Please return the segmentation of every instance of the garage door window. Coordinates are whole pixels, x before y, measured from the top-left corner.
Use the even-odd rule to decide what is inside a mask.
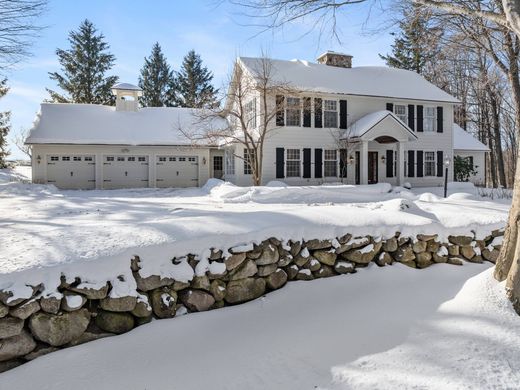
[[[82,160],[81,157],[77,156],[74,156],[73,159],[73,161],[81,161]]]
[[[169,161],[171,162],[175,162],[176,161],[176,157],[169,157]]]
[[[110,156],[109,155],[106,159],[108,163],[109,162],[114,161],[114,157]]]
[[[189,156],[188,161],[193,162],[197,161],[196,160],[196,158],[194,157],[190,157]]]
[[[128,161],[134,162],[135,161],[135,157],[128,157]]]
[[[70,161],[70,157],[68,156],[63,156],[62,159],[62,161]]]
[[[125,158],[123,157],[117,157],[117,161],[125,161]]]
[[[141,162],[145,162],[146,160],[146,158],[144,157],[138,157],[138,161]]]
[[[182,162],[186,161],[186,158],[184,157],[179,157],[179,161],[183,161]]]
[[[159,157],[159,161],[162,162],[166,162],[166,157]]]
[[[51,156],[50,159],[52,161],[59,161],[59,157],[57,156]]]
[[[93,161],[93,158],[91,157],[84,157],[84,161]]]

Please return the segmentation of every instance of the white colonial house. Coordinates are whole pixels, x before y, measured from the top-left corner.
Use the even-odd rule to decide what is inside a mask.
[[[295,94],[269,96],[269,104],[277,110],[276,118],[272,120],[264,146],[262,184],[276,179],[292,185],[313,185],[339,181],[351,184],[368,184],[384,181],[398,186],[408,182],[413,186],[436,186],[444,183],[445,161],[452,161],[455,148],[457,154],[474,155],[475,161],[486,153],[481,149],[464,149],[464,145],[455,145],[453,111],[459,101],[430,83],[414,72],[383,67],[351,67],[353,57],[328,51],[318,58],[318,62],[270,60],[272,81],[290,85]],[[244,158],[246,152],[240,143],[221,145],[193,144],[184,134],[204,132],[204,125],[213,128],[228,126],[225,120],[199,121],[198,110],[177,108],[139,108],[136,102],[141,90],[129,84],[119,84],[114,87],[116,106],[77,104],[44,104],[27,141],[33,148],[33,182],[52,183],[64,188],[181,187],[202,185],[210,177],[224,178],[238,185],[252,185],[251,169]],[[235,67],[254,78],[263,59],[239,57]],[[252,92],[245,107],[252,118],[261,117],[260,96]],[[463,133],[465,139],[478,142],[469,133]],[[453,164],[449,164],[449,179],[453,176]],[[260,120],[251,120],[251,126],[259,126]]]

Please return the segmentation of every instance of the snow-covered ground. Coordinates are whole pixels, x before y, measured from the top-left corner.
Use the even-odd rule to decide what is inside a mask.
[[[82,276],[82,280],[95,284],[110,281],[117,285],[117,276],[129,274],[129,259],[135,255],[141,256],[144,274],[156,272],[174,256],[182,256],[188,253],[202,254],[209,247],[226,249],[241,244],[273,237],[289,239],[333,238],[347,233],[392,236],[398,231],[407,236],[422,233],[438,233],[443,240],[450,234],[469,234],[473,231],[480,237],[488,235],[490,231],[504,226],[508,209],[508,202],[485,201],[477,196],[473,186],[454,184],[448,199],[439,198],[442,188],[422,189],[417,193],[385,184],[366,186],[333,185],[314,187],[287,187],[277,183],[263,187],[238,187],[213,179],[205,187],[180,190],[166,189],[149,189],[98,191],[59,191],[55,187],[7,181],[0,184],[0,289],[32,293],[26,284],[38,285],[42,281],[51,292],[60,282],[58,276],[62,273],[70,277]],[[129,294],[134,285],[115,291],[111,294]]]
[[[517,389],[520,381],[520,322],[505,298],[503,288],[492,279],[490,265],[468,264],[461,267],[441,264],[420,271],[398,264],[389,267],[379,268],[373,265],[356,274],[304,282],[295,282],[258,300],[241,305],[149,323],[121,336],[107,338],[47,355],[0,375],[0,389],[32,389],[36,385],[40,390],[83,389],[227,389],[398,389]]]

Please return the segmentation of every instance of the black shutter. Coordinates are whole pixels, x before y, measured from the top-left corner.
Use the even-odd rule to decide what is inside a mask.
[[[415,131],[415,106],[413,105],[408,105],[408,127],[413,131]]]
[[[323,166],[322,159],[322,149],[315,149],[315,178],[322,178],[322,164]]]
[[[311,149],[309,148],[304,148],[303,151],[303,178],[311,178]]]
[[[314,118],[315,122],[314,127],[317,128],[322,128],[322,99],[320,98],[315,98],[314,101],[314,112],[315,110]]]
[[[347,127],[347,101],[345,100],[340,100],[340,121],[339,128],[342,129],[346,129]]]
[[[303,127],[311,127],[311,98],[309,97],[304,97],[303,100]]]
[[[414,177],[415,175],[415,155],[413,150],[409,150],[408,153],[407,165],[408,165],[407,171],[408,175],[406,176],[410,177]]]
[[[442,133],[443,131],[443,108],[444,107],[441,106],[437,107],[437,131],[438,133]]]
[[[283,178],[285,177],[284,172],[284,159],[285,157],[284,148],[276,148],[276,178]]]
[[[417,177],[423,177],[423,151],[418,150],[417,153]]]
[[[392,112],[393,112],[393,103],[386,103],[386,110]]]
[[[285,119],[284,100],[284,96],[280,95],[277,95],[276,98],[276,126],[284,126],[285,124]]]
[[[387,178],[391,178],[394,177],[394,159],[393,150],[386,150],[386,176]]]
[[[417,131],[419,132],[423,132],[423,107],[422,105],[418,105],[417,108]]]
[[[348,150],[346,149],[340,149],[340,175],[338,175],[342,178],[346,178],[347,177],[348,163]]]
[[[437,176],[439,177],[443,177],[443,152],[441,151],[437,151]]]

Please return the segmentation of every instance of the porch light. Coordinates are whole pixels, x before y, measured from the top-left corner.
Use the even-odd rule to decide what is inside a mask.
[[[203,165],[206,165],[206,157],[203,157],[202,160]]]
[[[384,164],[386,160],[386,157],[383,155],[381,158],[381,162]]]
[[[353,155],[350,155],[348,158],[348,162],[349,164],[353,164],[355,161],[355,159]]]
[[[40,164],[42,159],[40,155],[38,155],[36,159],[37,163]]]

